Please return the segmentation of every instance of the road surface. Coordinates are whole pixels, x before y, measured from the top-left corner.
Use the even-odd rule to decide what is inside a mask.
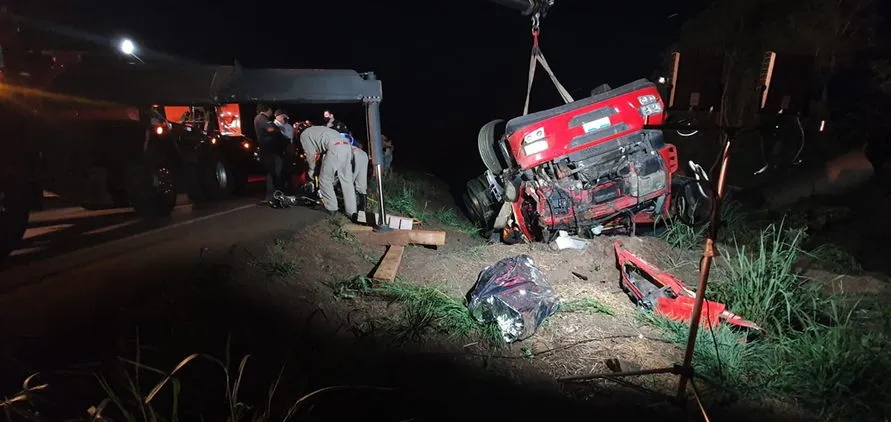
[[[194,270],[204,260],[227,253],[233,245],[267,242],[275,238],[287,236],[321,218],[324,214],[306,208],[274,209],[258,204],[256,198],[225,201],[197,210],[188,204],[179,205],[167,221],[146,221],[135,216],[131,209],[91,211],[75,208],[63,208],[33,213],[25,247],[14,253],[0,271],[0,326],[5,327],[0,336],[0,342],[27,337],[43,337],[94,318],[147,291],[153,286]]]

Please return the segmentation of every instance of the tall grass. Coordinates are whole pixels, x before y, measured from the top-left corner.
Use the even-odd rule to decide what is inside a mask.
[[[855,324],[850,317],[855,310],[838,297],[821,295],[818,284],[807,281],[796,271],[795,264],[801,254],[802,230],[787,230],[782,222],[765,227],[755,243],[734,242],[722,263],[723,277],[714,278],[707,297],[724,303],[734,312],[760,324],[765,331],[754,338],[725,328],[700,331],[694,361],[696,369],[707,378],[717,381],[721,388],[713,397],[758,400],[768,398],[781,398],[797,403],[826,420],[849,418],[857,420],[876,420],[891,411],[891,357],[891,343],[884,333],[872,331]],[[661,329],[680,346],[686,341],[687,327],[649,315],[646,320]]]
[[[231,364],[228,344],[224,359],[219,359],[211,355],[195,353],[187,356],[167,371],[140,362],[138,349],[135,360],[119,358],[112,374],[95,375],[103,396],[96,405],[82,407],[87,415],[74,415],[64,420],[88,420],[94,422],[126,421],[131,422],[154,422],[188,420],[224,420],[228,422],[248,421],[253,422],[279,421],[284,422],[301,417],[319,395],[348,390],[354,398],[357,390],[393,391],[392,388],[370,386],[336,385],[320,388],[297,397],[281,398],[278,390],[284,375],[284,365],[270,384],[265,396],[254,394],[261,403],[246,403],[242,397],[242,388],[247,378],[254,378],[256,374],[249,374],[250,355],[243,356],[236,366]],[[41,395],[51,388],[46,384],[33,385],[36,374],[26,378],[22,391],[11,399],[0,401],[0,408],[7,416],[6,420],[49,420],[41,415],[41,406],[54,404]],[[212,394],[201,396],[207,399],[197,402],[183,402],[183,389],[190,388],[194,391],[219,390],[218,379],[225,384],[220,390],[223,396],[216,400]],[[192,368],[201,361],[210,363],[222,372],[222,379],[217,378],[213,372],[207,372],[208,366]],[[186,371],[192,372],[190,377],[184,378]],[[58,408],[54,412],[58,417]]]
[[[725,278],[718,278],[712,283],[711,296],[717,300],[733,305],[734,311],[756,321],[771,332],[781,332],[791,326],[800,328],[820,319],[819,313],[829,301],[821,297],[818,283],[810,283],[799,275],[795,267],[800,254],[801,232],[784,232],[782,223],[778,225],[770,225],[762,231],[758,242],[753,250],[743,244],[735,244],[722,263]]]
[[[733,201],[725,201],[721,208],[721,230],[719,230],[719,240],[724,241],[735,239],[740,242],[748,244],[758,239],[760,234],[758,230],[752,228],[750,223],[747,219],[741,205]],[[661,236],[668,244],[675,248],[689,250],[701,248],[708,230],[708,223],[695,226],[689,225],[670,217],[661,221],[667,226]]]

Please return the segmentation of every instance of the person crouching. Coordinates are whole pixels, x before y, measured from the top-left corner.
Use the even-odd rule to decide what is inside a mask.
[[[351,219],[355,220],[357,215],[356,191],[354,184],[352,165],[352,151],[350,143],[336,130],[323,126],[313,126],[303,129],[299,136],[300,143],[304,151],[308,167],[308,174],[311,181],[318,175],[319,179],[319,195],[322,203],[329,215],[336,215],[338,208],[338,204],[334,188],[335,177],[339,180],[344,200],[344,210]],[[316,167],[316,159],[320,155],[322,156],[320,172]]]
[[[353,137],[346,125],[340,122],[336,122],[333,128],[339,132],[345,138],[350,142],[352,151],[353,180],[356,191],[357,203],[357,209],[364,212],[367,211],[368,164],[369,160],[368,154],[361,148],[361,144]]]

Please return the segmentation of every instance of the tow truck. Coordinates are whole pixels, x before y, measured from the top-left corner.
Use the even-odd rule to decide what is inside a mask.
[[[231,129],[231,116],[225,116],[227,105],[252,102],[283,103],[363,103],[366,109],[370,141],[375,157],[382,157],[379,116],[381,83],[372,72],[360,73],[353,70],[247,69],[240,66],[131,64],[120,60],[84,60],[85,54],[26,48],[21,38],[23,18],[0,12],[0,47],[2,54],[0,89],[0,119],[5,130],[0,157],[0,258],[5,257],[20,244],[31,211],[39,208],[43,190],[49,190],[78,203],[94,202],[132,205],[140,214],[157,217],[169,216],[179,190],[189,191],[196,198],[215,198],[237,187],[240,182],[230,185],[229,172],[222,185],[219,170],[227,166],[222,152],[226,145],[239,145],[251,155],[254,147],[247,138],[235,143],[222,141],[242,138],[223,134],[222,127],[201,126],[194,118],[188,122],[172,122],[164,107],[203,107],[222,119],[204,117],[203,123],[224,121]],[[379,201],[380,215],[386,215],[384,202]],[[379,195],[382,191],[382,180],[378,180]]]

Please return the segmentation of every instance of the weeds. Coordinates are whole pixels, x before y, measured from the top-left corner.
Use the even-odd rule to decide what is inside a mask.
[[[265,258],[259,262],[259,266],[265,270],[268,275],[284,278],[294,277],[299,272],[299,265],[292,255],[288,251],[288,242],[281,239],[276,239],[272,244],[267,246]]]
[[[463,299],[454,298],[431,286],[397,281],[385,283],[375,286],[368,277],[357,276],[334,285],[335,295],[339,298],[353,298],[357,295],[374,295],[390,302],[398,303],[403,306],[403,310],[391,319],[393,332],[397,343],[421,340],[430,330],[447,335],[451,339],[475,336],[496,344],[501,343],[500,336],[494,324],[483,325],[476,321],[468,310]]]
[[[586,297],[581,299],[566,301],[561,304],[560,310],[564,312],[575,313],[581,313],[594,314],[601,313],[612,316],[615,315],[614,311],[605,305],[595,299]]]
[[[458,232],[473,236],[480,236],[480,230],[468,220],[449,208],[443,208],[437,211],[428,210],[427,206],[419,207],[418,196],[426,188],[422,184],[410,181],[403,177],[395,175],[390,175],[385,182],[384,194],[387,199],[386,207],[394,213],[418,219],[422,221],[435,221]]]
[[[752,252],[744,245],[736,245],[735,250],[729,254],[723,266],[726,274],[726,279],[718,279],[713,282],[711,291],[714,298],[731,306],[735,312],[755,321],[770,332],[781,332],[792,326],[800,328],[817,319],[818,315],[826,301],[820,297],[818,284],[810,283],[799,276],[794,266],[800,254],[800,233],[788,234],[783,232],[782,222],[779,226],[771,225],[764,229],[756,249]]]
[[[785,229],[781,221],[762,230],[756,243],[736,242],[722,265],[726,277],[712,281],[708,296],[728,305],[730,310],[756,322],[766,329],[759,338],[749,338],[724,326],[699,332],[693,364],[701,375],[720,384],[721,388],[710,392],[712,398],[733,398],[753,400],[780,397],[817,411],[823,419],[847,417],[863,420],[880,416],[890,410],[887,403],[891,398],[888,377],[891,367],[888,351],[891,346],[886,336],[865,330],[853,324],[850,317],[855,309],[846,308],[840,298],[821,296],[818,285],[805,281],[793,266],[802,252],[800,246],[803,235],[802,229]],[[685,345],[688,327],[653,315],[644,315],[645,320],[664,331],[668,338],[680,345]]]
[[[369,390],[384,391],[394,391],[386,387],[335,385],[317,389],[288,402],[288,407],[275,406],[275,399],[284,375],[284,365],[270,384],[266,397],[260,398],[263,402],[255,405],[244,402],[240,394],[246,379],[251,378],[253,374],[248,374],[248,365],[251,355],[244,355],[235,369],[231,367],[229,348],[231,343],[227,340],[227,351],[223,360],[207,354],[193,353],[181,360],[168,372],[140,362],[138,338],[136,360],[117,358],[124,365],[110,377],[95,374],[95,377],[104,396],[99,403],[86,409],[90,421],[96,422],[125,421],[143,421],[150,422],[191,420],[197,416],[199,420],[225,420],[229,422],[249,421],[253,422],[280,421],[284,422],[295,418],[320,395],[341,391]],[[181,394],[184,388],[182,374],[186,368],[200,361],[210,362],[223,371],[225,386],[223,400],[198,403],[181,403]],[[5,411],[8,421],[15,415],[31,420],[45,420],[37,406],[29,405],[38,393],[48,390],[48,384],[32,385],[37,373],[24,380],[22,391],[11,398],[0,402],[0,410]],[[201,372],[199,376],[188,378],[194,381],[213,379],[208,372]],[[209,385],[191,385],[191,387],[208,389]],[[157,381],[148,381],[151,374],[157,375]],[[82,420],[81,416],[65,420]],[[148,384],[152,389],[143,389]],[[193,414],[197,410],[201,415]]]
[[[693,226],[687,225],[670,217],[665,220],[666,230],[661,234],[662,239],[672,247],[677,249],[690,250],[694,249],[700,246],[705,237],[707,229],[707,225]]]
[[[336,241],[343,243],[354,243],[358,240],[354,234],[346,230],[345,226],[347,222],[344,218],[337,216],[328,218],[328,222],[330,229],[331,237]]]

